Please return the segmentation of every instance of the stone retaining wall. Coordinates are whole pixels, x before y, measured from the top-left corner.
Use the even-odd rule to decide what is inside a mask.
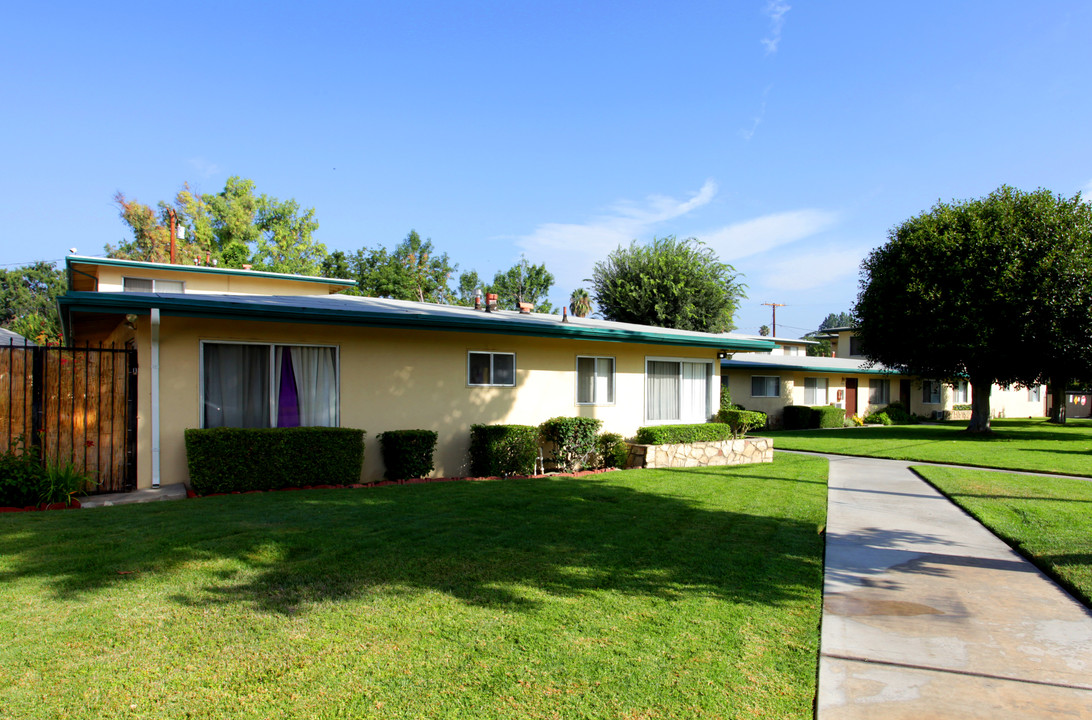
[[[629,450],[626,464],[626,468],[671,468],[732,465],[773,462],[773,443],[771,438],[749,437],[740,439],[712,442],[701,442],[686,444],[648,445],[627,443]]]

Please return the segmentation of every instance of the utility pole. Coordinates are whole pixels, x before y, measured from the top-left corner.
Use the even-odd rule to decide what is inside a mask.
[[[761,304],[765,306],[770,306],[772,309],[772,332],[771,337],[776,337],[776,307],[785,307],[785,304],[771,303],[767,302]]]

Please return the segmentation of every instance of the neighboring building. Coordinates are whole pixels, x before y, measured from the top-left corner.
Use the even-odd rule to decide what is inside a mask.
[[[766,412],[774,426],[780,426],[784,407],[788,405],[833,405],[844,408],[848,417],[856,414],[862,417],[898,400],[912,413],[928,418],[953,419],[969,416],[969,411],[955,409],[971,403],[970,384],[964,380],[951,385],[898,373],[881,365],[869,366],[859,349],[853,327],[830,328],[821,338],[830,340],[834,357],[798,357],[756,353],[740,353],[722,361],[722,381],[728,384],[733,402],[748,409]],[[1044,386],[1003,388],[995,385],[991,393],[991,411],[994,417],[1045,417],[1047,413],[1047,394]],[[799,343],[775,338],[778,343]]]
[[[12,331],[5,328],[0,328],[0,345],[35,346],[35,343],[29,340],[21,334]]]
[[[437,431],[436,476],[465,475],[471,424],[537,424],[555,415],[601,418],[605,430],[632,436],[641,425],[705,421],[718,408],[718,354],[772,350],[771,340],[683,331],[596,320],[331,294],[352,285],[349,281],[203,267],[72,257],[67,260],[72,285],[59,300],[66,339],[77,342],[129,344],[138,350],[137,487],[188,480],[183,432],[188,428],[222,426],[332,425],[365,429],[367,436],[363,479],[376,480],[384,473],[376,435],[388,430],[423,428]]]

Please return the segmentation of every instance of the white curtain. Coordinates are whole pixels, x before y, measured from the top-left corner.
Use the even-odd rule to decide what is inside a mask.
[[[679,399],[680,363],[667,361],[648,361],[647,366],[646,393],[646,414],[648,420],[663,420],[667,421],[679,419]]]
[[[709,416],[708,407],[709,376],[712,367],[706,363],[682,362],[681,410],[680,421],[685,422],[701,423],[707,421]]]
[[[578,403],[589,404],[595,402],[596,398],[595,394],[596,388],[596,358],[582,357],[577,359],[577,399]]]
[[[230,427],[257,428],[268,427],[270,423],[269,405],[269,347],[261,345],[227,344],[206,343],[204,347],[204,426],[208,428],[225,426]]]
[[[612,358],[596,358],[595,401],[600,404],[609,403],[614,403],[613,387],[614,361]]]
[[[301,426],[317,426],[332,427],[337,425],[337,376],[335,348],[329,347],[291,347],[291,355],[299,406],[299,422]]]

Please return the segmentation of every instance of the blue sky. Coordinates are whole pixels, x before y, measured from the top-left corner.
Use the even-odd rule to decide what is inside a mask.
[[[72,246],[93,255],[126,236],[112,199],[117,190],[148,204],[172,197],[185,180],[202,192],[219,192],[230,175],[252,178],[260,192],[316,209],[318,237],[330,250],[395,245],[414,228],[460,265],[487,277],[525,257],[545,264],[558,280],[551,300],[560,307],[612,248],[658,236],[699,237],[742,274],[749,291],[736,320],[741,332],[756,332],[778,302],[778,335],[796,336],[816,327],[827,313],[849,310],[856,296],[859,263],[893,226],[942,200],[983,196],[1003,183],[1029,190],[1044,187],[1068,196],[1092,190],[1092,4],[1043,2],[685,2],[493,2],[241,3],[7,3],[0,26],[0,169],[0,266],[62,258]]]

